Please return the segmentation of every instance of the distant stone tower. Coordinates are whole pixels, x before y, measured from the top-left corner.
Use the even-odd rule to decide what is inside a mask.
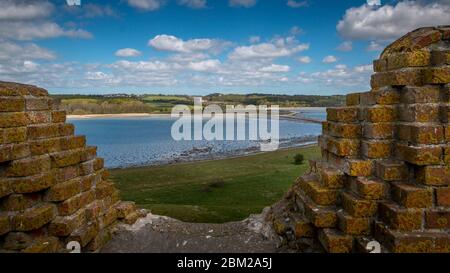
[[[134,223],[140,215],[132,202],[120,202],[119,193],[112,183],[108,181],[108,173],[103,166],[103,159],[96,157],[96,147],[86,146],[85,136],[74,136],[74,125],[66,123],[66,112],[58,110],[46,90],[33,86],[11,83],[0,82],[0,252],[64,252],[68,242],[75,241],[79,243],[82,251],[95,251],[111,238],[111,229],[119,218],[128,223]]]
[[[374,64],[375,73],[371,81],[372,91],[347,95],[347,107],[327,108],[327,121],[323,123],[323,134],[319,139],[322,155],[321,160],[311,162],[311,172],[300,177],[282,201],[272,208],[271,219],[277,232],[284,237],[288,244],[301,250],[335,252],[366,252],[380,244],[383,252],[450,252],[450,47],[450,26],[423,28],[413,31],[388,46]]]

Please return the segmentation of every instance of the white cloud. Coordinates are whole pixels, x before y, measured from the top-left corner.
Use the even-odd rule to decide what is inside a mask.
[[[218,60],[204,60],[206,61],[194,62],[190,62],[187,67],[195,71],[206,72],[212,72],[218,70],[218,69],[221,64],[222,63]]]
[[[322,61],[324,63],[328,63],[326,64],[337,62],[337,58],[336,57],[332,55],[329,55],[325,57]]]
[[[398,38],[407,33],[417,28],[425,26],[442,25],[450,24],[450,2],[447,0],[443,1],[436,1],[432,2],[424,1],[407,1],[399,2],[394,5],[387,4],[380,7],[376,7],[365,4],[359,7],[351,8],[346,11],[344,16],[337,25],[337,29],[340,35],[348,39],[371,40],[390,40]]]
[[[21,59],[19,60],[32,59],[37,59],[50,60],[56,58],[55,54],[48,50],[40,47],[33,43],[21,44],[10,42],[4,41],[6,42],[0,42],[0,60]]]
[[[345,41],[339,45],[337,49],[337,50],[345,52],[348,52],[352,50],[353,48],[352,42],[350,41]]]
[[[292,37],[285,38],[278,38],[273,40],[269,43],[265,43],[257,44],[249,46],[242,46],[235,48],[233,52],[229,56],[230,59],[240,60],[253,59],[275,58],[289,56],[294,54],[298,52],[304,51],[309,49],[309,44],[304,43],[300,44]]]
[[[292,8],[297,8],[304,7],[308,6],[308,1],[300,1],[292,0],[288,0],[287,5],[288,6]]]
[[[92,34],[84,30],[80,29],[65,29],[61,28],[58,24],[51,22],[45,22],[41,23],[29,22],[22,21],[16,22],[4,22],[0,23],[0,38],[3,38],[15,40],[23,40],[42,39],[59,37],[63,36],[73,38],[80,38],[87,39],[92,38]]]
[[[254,6],[257,2],[257,0],[229,0],[229,5],[233,7],[244,7],[248,8]]]
[[[111,6],[107,5],[102,5],[90,3],[83,3],[82,5],[78,6],[75,5],[73,6],[64,5],[64,10],[73,15],[77,16],[81,18],[85,18],[108,17],[116,17],[120,16],[117,13]]]
[[[371,41],[367,47],[367,51],[379,51],[383,50],[384,46],[381,44],[377,42],[373,41]]]
[[[160,9],[165,3],[165,0],[128,0],[128,4],[133,7],[143,10],[148,11],[152,11]]]
[[[115,56],[122,57],[133,57],[140,56],[142,53],[139,51],[135,49],[131,48],[122,48],[124,49],[120,49],[115,52]]]
[[[178,0],[178,4],[181,5],[183,5],[194,9],[198,9],[205,8],[207,5],[207,0]]]
[[[309,74],[304,72],[300,73],[297,81],[307,84],[315,83],[316,84],[323,84],[327,86],[339,87],[360,86],[369,87],[370,77],[373,72],[372,65],[366,65],[356,66],[352,68],[349,68],[345,65],[339,64],[341,65],[336,65],[333,69],[329,69],[325,71],[314,72]]]
[[[311,59],[309,56],[302,56],[297,59],[300,63],[304,64],[308,64],[311,63],[312,60]]]
[[[35,19],[48,17],[52,12],[54,8],[50,2],[46,1],[40,1],[36,0],[32,1],[5,0],[4,0],[0,1],[0,20],[31,20]]]
[[[185,41],[181,39],[171,35],[156,35],[153,39],[149,40],[148,45],[158,50],[165,51],[179,52],[184,53],[188,53],[198,51],[221,51],[229,43],[213,39],[193,39]]]
[[[281,72],[288,72],[290,71],[290,67],[286,65],[282,65],[272,64],[271,65],[263,67],[259,70],[262,72],[271,72],[269,73],[276,72],[274,73]]]
[[[253,44],[255,43],[259,43],[261,39],[260,36],[252,36],[249,38],[249,42]]]

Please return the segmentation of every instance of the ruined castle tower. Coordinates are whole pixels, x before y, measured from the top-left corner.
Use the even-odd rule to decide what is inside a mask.
[[[283,201],[273,206],[271,218],[276,230],[290,246],[304,250],[311,247],[328,252],[350,252],[367,251],[367,243],[376,240],[381,246],[381,250],[388,252],[450,252],[450,47],[450,26],[423,28],[413,31],[388,46],[374,64],[375,73],[372,77],[370,92],[351,94],[347,96],[347,107],[327,108],[327,121],[323,123],[323,134],[319,139],[322,155],[321,160],[311,161],[311,172],[300,177]]]
[[[66,113],[58,108],[48,96],[47,91],[33,86],[0,82],[0,252],[64,252],[68,242],[75,241],[79,243],[82,251],[95,251],[111,238],[111,231],[118,219],[131,225],[140,215],[133,202],[120,202],[119,192],[108,179],[108,173],[103,166],[103,159],[96,157],[96,147],[86,146],[85,136],[74,136],[74,125],[66,123]]]

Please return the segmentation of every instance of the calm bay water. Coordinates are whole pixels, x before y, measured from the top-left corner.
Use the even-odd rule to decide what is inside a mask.
[[[76,127],[76,134],[87,136],[88,144],[98,146],[98,154],[105,159],[105,165],[110,168],[169,163],[197,159],[211,159],[248,153],[259,150],[259,141],[174,141],[171,136],[171,127],[175,120],[168,117],[137,117],[135,118],[103,118],[81,119],[69,119]],[[305,123],[296,121],[280,120],[280,131],[281,147],[286,147],[315,142],[315,137],[321,133],[321,124]]]

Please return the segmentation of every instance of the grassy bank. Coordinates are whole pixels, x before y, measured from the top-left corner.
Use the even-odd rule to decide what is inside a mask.
[[[150,209],[153,213],[165,215],[189,222],[224,222],[245,219],[250,213],[258,213],[263,208],[276,202],[293,183],[296,177],[305,171],[308,165],[307,159],[318,157],[320,150],[316,147],[306,147],[304,148],[293,148],[243,157],[201,162],[187,163],[174,165],[145,167],[111,170],[112,178],[121,192],[123,199],[134,201],[141,207]],[[301,165],[294,165],[293,156],[298,153],[305,155],[305,162]]]

